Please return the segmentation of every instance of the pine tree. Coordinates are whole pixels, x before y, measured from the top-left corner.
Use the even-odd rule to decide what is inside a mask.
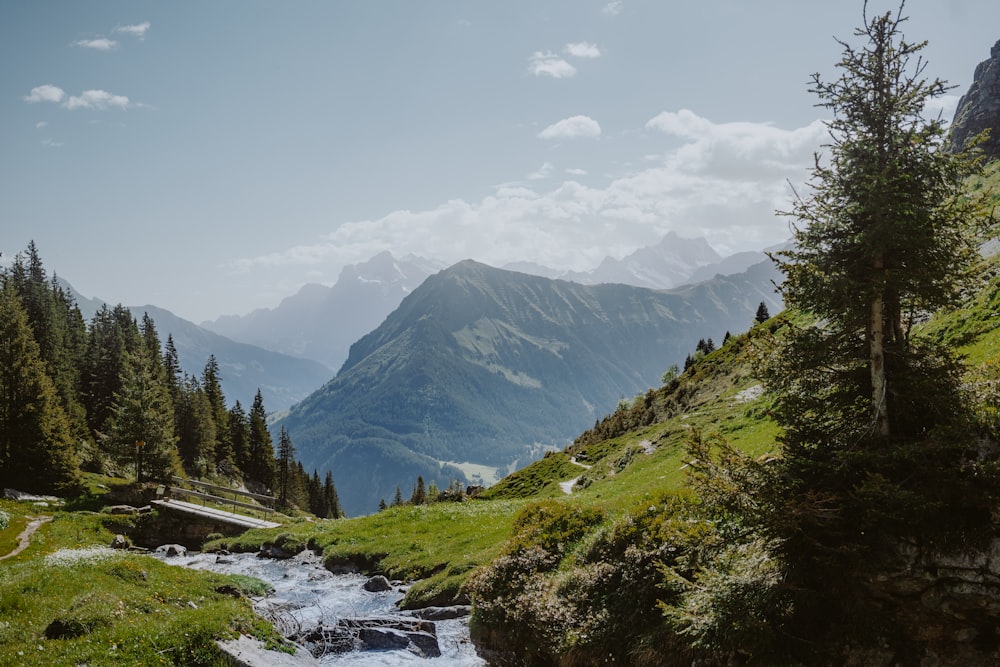
[[[410,500],[410,504],[415,505],[419,505],[426,504],[427,498],[425,483],[422,476],[418,476]]]
[[[811,89],[832,113],[828,165],[817,157],[810,197],[795,200],[795,248],[776,256],[786,277],[782,287],[786,305],[812,317],[813,326],[787,326],[764,372],[775,397],[774,414],[783,428],[783,456],[775,465],[776,483],[760,498],[770,498],[775,510],[763,530],[776,539],[786,563],[788,590],[796,592],[796,624],[789,633],[812,639],[857,619],[862,625],[877,609],[868,603],[863,584],[896,556],[893,539],[904,538],[942,548],[971,539],[980,527],[988,527],[992,479],[974,461],[965,411],[959,392],[959,368],[950,352],[912,334],[912,324],[929,311],[954,301],[976,249],[970,230],[977,215],[977,199],[963,195],[963,180],[977,167],[974,156],[943,151],[943,121],[923,118],[926,105],[950,90],[942,81],[923,79],[922,43],[906,42],[901,33],[902,15],[888,13],[869,20],[856,34],[867,43],[859,49],[842,42],[841,76],[830,83],[815,74]]]
[[[343,511],[340,505],[338,495],[334,483],[331,471],[327,471],[324,482],[323,489],[323,498],[327,511],[324,516],[328,518],[340,518],[344,516]]]
[[[229,432],[227,426],[228,417],[225,398],[221,386],[221,380],[218,363],[214,355],[210,355],[203,370],[202,385],[211,407],[211,413],[215,426],[216,441],[213,448],[214,452],[215,462],[219,468],[230,468],[233,464],[233,454],[232,445],[229,439]]]
[[[770,315],[766,303],[763,301],[761,301],[758,306],[755,316],[755,321],[758,323],[762,323],[770,319]]]
[[[397,485],[394,497],[391,506],[396,507],[401,506],[403,503],[402,495],[400,487]]]
[[[196,378],[185,375],[175,406],[175,423],[178,453],[185,470],[191,476],[199,478],[212,474],[215,470],[215,458],[216,428],[211,405],[205,391]]]
[[[289,503],[289,493],[294,463],[294,447],[287,431],[283,425],[280,430],[279,441],[278,454],[276,462],[278,474],[279,496],[279,500],[282,506],[287,506]]]
[[[179,396],[182,379],[182,372],[177,351],[171,334],[168,334],[167,340],[164,347],[163,358],[163,365],[167,384],[172,398],[176,402]]]
[[[0,484],[33,492],[62,493],[73,492],[79,488],[80,480],[70,425],[62,408],[54,385],[48,376],[25,311],[10,280],[4,280],[0,292]]]
[[[271,437],[267,425],[267,417],[260,388],[255,396],[248,419],[249,426],[248,457],[247,468],[243,471],[248,479],[268,489],[272,487],[274,479],[274,451]]]
[[[229,435],[228,439],[233,452],[233,459],[235,466],[241,473],[245,473],[250,468],[249,455],[250,448],[249,443],[250,434],[249,429],[249,419],[238,399],[228,413],[227,420]],[[230,470],[230,474],[236,471]]]
[[[178,469],[173,407],[167,388],[157,371],[157,363],[143,349],[128,355],[126,368],[121,387],[114,395],[111,414],[106,424],[107,449],[120,470],[131,469],[135,474],[137,481],[167,481]]]

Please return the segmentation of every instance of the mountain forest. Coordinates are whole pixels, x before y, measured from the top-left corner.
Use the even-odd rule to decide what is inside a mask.
[[[277,491],[286,506],[294,505],[323,517],[341,515],[331,475],[321,484],[316,470],[310,476],[294,458],[294,447],[284,431],[276,454],[260,389],[247,410],[239,400],[228,406],[220,384],[219,365],[210,355],[199,378],[182,371],[171,335],[162,343],[154,321],[146,313],[139,323],[124,306],[102,307],[86,324],[77,306],[55,277],[49,278],[34,242],[2,274],[0,353],[4,356],[0,391],[0,485],[36,493],[72,494],[81,490],[81,472],[132,478],[137,481],[169,482],[172,475],[182,475],[240,485],[263,492]]]
[[[110,504],[106,487],[183,473],[279,493],[289,509],[280,526],[207,539],[203,551],[314,553],[329,571],[382,575],[406,587],[401,609],[466,608],[476,650],[489,665],[578,667],[591,665],[968,666],[1000,664],[1000,256],[997,250],[1000,156],[987,151],[988,133],[973,133],[956,146],[952,129],[926,111],[952,88],[925,74],[924,43],[907,41],[901,11],[870,17],[843,46],[836,79],[814,76],[809,87],[828,114],[829,141],[816,158],[808,190],[797,193],[783,214],[793,221],[793,244],[773,254],[785,309],[773,316],[765,303],[718,344],[691,332],[686,363],[653,370],[663,384],[619,403],[559,451],[551,451],[478,492],[426,484],[422,475],[371,514],[341,519],[332,479],[306,474],[283,427],[276,456],[259,390],[250,409],[226,404],[211,357],[200,378],[181,373],[169,337],[162,344],[151,318],[138,322],[123,308],[104,308],[87,324],[54,279],[49,279],[33,244],[3,273],[0,314],[0,483],[69,499],[55,510],[0,499],[0,553],[12,549],[11,531],[42,513],[52,519],[38,539],[0,570],[0,664],[101,664],[112,644],[121,664],[229,665],[214,640],[245,634],[290,654],[295,648],[273,625],[250,613],[253,583],[188,572],[183,578],[147,556],[130,554],[54,566],[51,551],[103,546],[128,523],[97,510]],[[371,333],[350,354],[392,349]],[[439,280],[488,270],[469,264]],[[384,352],[384,368],[407,361]],[[364,404],[361,381],[350,400]]]

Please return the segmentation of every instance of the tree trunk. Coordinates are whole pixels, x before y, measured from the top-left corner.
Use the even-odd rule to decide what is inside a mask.
[[[884,270],[882,258],[878,256],[873,263],[877,278],[876,289],[871,302],[870,321],[870,353],[869,358],[872,392],[872,404],[875,429],[880,436],[889,437],[890,429],[886,398],[885,341],[885,289],[881,274]]]

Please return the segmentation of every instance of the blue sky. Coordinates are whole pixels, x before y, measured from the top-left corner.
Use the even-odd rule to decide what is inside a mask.
[[[800,184],[825,134],[806,83],[814,71],[832,75],[841,50],[833,37],[847,39],[862,21],[862,2],[798,0],[483,2],[436,1],[7,2],[0,12],[0,248],[6,261],[34,238],[46,264],[87,296],[133,305],[154,304],[196,321],[273,306],[307,282],[333,283],[344,264],[363,261],[383,250],[453,262],[469,257],[497,265],[526,260],[578,271],[655,242],[667,232],[704,237],[723,254],[771,245],[788,237],[788,223],[772,214],[789,200],[788,180]],[[910,0],[906,36],[928,40],[929,73],[959,86],[943,105],[947,118],[1000,34],[1000,3],[990,0]],[[875,1],[870,13],[893,9],[896,3]]]

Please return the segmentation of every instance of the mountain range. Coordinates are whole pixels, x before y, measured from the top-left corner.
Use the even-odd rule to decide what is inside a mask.
[[[339,369],[347,358],[350,345],[375,328],[415,289],[431,274],[446,267],[444,263],[411,255],[398,259],[386,250],[367,261],[344,267],[334,285],[307,284],[272,309],[259,309],[245,315],[229,315],[201,323],[202,327],[229,338],[279,352],[320,362],[333,370]],[[742,272],[755,263],[765,259],[763,252],[747,252],[723,258],[702,238],[687,239],[670,232],[654,245],[640,248],[622,259],[607,257],[595,268],[585,271],[567,271],[527,262],[510,263],[501,268],[548,278],[567,280],[588,285],[612,283],[659,289],[667,289],[712,278],[718,274],[728,275]]]
[[[562,446],[619,402],[659,384],[662,373],[694,350],[696,341],[747,329],[761,300],[773,309],[781,308],[772,283],[778,276],[771,262],[761,262],[744,272],[673,290],[656,290],[619,284],[586,285],[498,269],[466,260],[429,277],[400,303],[378,328],[354,343],[340,373],[274,424],[287,429],[305,467],[333,471],[342,504],[349,514],[373,512],[380,498],[391,498],[397,485],[407,492],[418,474],[442,487],[462,475],[456,464],[472,463],[505,471],[538,456],[544,448]]]

